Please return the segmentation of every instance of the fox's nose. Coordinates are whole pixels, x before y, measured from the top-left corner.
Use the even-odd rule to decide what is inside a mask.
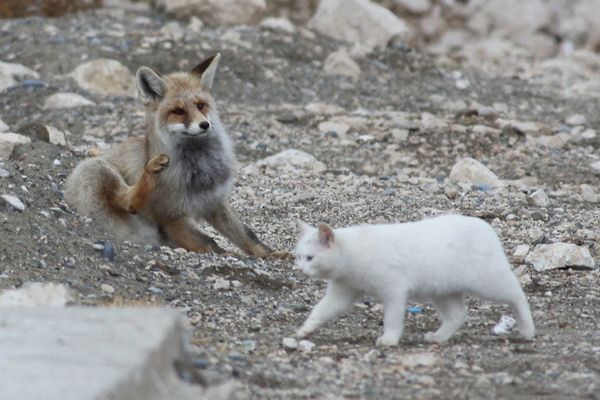
[[[199,123],[199,127],[204,130],[206,130],[210,127],[210,123],[207,121],[203,121]]]

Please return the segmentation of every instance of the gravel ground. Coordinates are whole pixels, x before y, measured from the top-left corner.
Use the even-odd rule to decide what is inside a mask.
[[[564,99],[560,91],[513,77],[498,76],[463,66],[460,60],[432,57],[396,44],[376,51],[358,62],[362,71],[359,80],[325,74],[322,61],[341,43],[306,32],[293,35],[253,27],[207,28],[199,33],[189,32],[174,42],[159,31],[169,19],[141,9],[102,9],[54,19],[36,17],[0,21],[2,60],[23,64],[40,72],[40,81],[26,81],[0,94],[0,116],[13,130],[28,133],[27,123],[42,122],[68,133],[69,149],[35,139],[0,164],[11,176],[0,178],[0,194],[16,194],[26,206],[24,212],[0,205],[0,288],[14,288],[31,281],[63,282],[78,292],[83,305],[160,304],[180,309],[190,317],[198,367],[216,380],[234,377],[240,380],[239,398],[546,398],[600,398],[599,270],[567,269],[537,272],[520,257],[512,257],[517,246],[564,241],[588,247],[597,264],[600,260],[600,207],[584,195],[584,187],[600,194],[600,177],[589,166],[600,159],[600,137],[577,138],[563,121],[576,112],[587,117],[586,127],[600,129],[597,99]],[[65,75],[84,61],[100,57],[117,59],[133,71],[142,64],[163,72],[189,68],[219,50],[223,55],[216,83],[216,93],[223,120],[235,142],[241,168],[230,203],[265,242],[279,250],[292,251],[296,238],[298,218],[311,223],[324,221],[336,226],[361,223],[401,222],[451,212],[483,217],[495,227],[523,279],[538,331],[535,341],[525,342],[515,333],[496,337],[489,332],[507,308],[470,299],[467,324],[445,345],[425,344],[423,334],[438,325],[434,309],[421,303],[422,312],[409,313],[401,344],[395,349],[375,349],[374,343],[381,330],[382,306],[368,297],[339,321],[326,325],[310,339],[316,346],[309,352],[285,350],[281,339],[292,334],[322,295],[325,283],[309,281],[293,270],[291,262],[235,255],[237,250],[217,235],[219,244],[233,251],[229,256],[203,255],[118,241],[95,222],[75,214],[62,199],[62,185],[69,172],[90,151],[143,133],[143,110],[135,98],[94,96]],[[451,183],[448,177],[453,164],[464,156],[478,159],[506,183],[505,188],[467,187]],[[292,147],[310,153],[325,165],[258,167],[257,161]],[[56,92],[76,92],[96,102],[97,106],[55,110],[43,109],[44,98]],[[498,126],[497,118],[539,123],[543,127],[533,134]],[[549,195],[548,205],[536,205],[527,199],[539,187]],[[562,132],[569,137],[558,147],[542,141]],[[350,129],[327,129],[322,122],[345,123]]]

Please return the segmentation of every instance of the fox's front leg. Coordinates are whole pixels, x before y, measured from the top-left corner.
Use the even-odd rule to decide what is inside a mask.
[[[130,213],[136,213],[143,208],[155,187],[158,178],[158,174],[162,172],[168,167],[170,160],[168,156],[164,154],[159,154],[148,161],[145,166],[140,176],[134,185],[128,188],[123,192],[116,196],[115,201],[119,207]]]
[[[306,337],[313,333],[319,326],[328,321],[337,318],[351,307],[357,299],[359,294],[355,291],[344,286],[331,281],[328,285],[325,296],[319,302],[311,312],[309,316],[300,329],[296,332],[296,336],[301,338]]]
[[[253,255],[263,257],[273,252],[270,248],[259,240],[252,230],[243,224],[238,217],[233,211],[228,204],[222,202],[203,216],[214,228],[233,242],[237,246],[247,253]]]

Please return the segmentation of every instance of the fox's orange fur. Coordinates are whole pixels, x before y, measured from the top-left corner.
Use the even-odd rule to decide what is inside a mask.
[[[105,154],[85,160],[77,166],[65,183],[65,197],[80,213],[91,216],[124,239],[182,247],[195,252],[223,251],[215,241],[200,230],[197,219],[203,218],[239,247],[250,254],[263,256],[271,252],[238,218],[226,202],[231,190],[236,162],[231,142],[220,121],[211,92],[213,79],[220,55],[216,55],[199,64],[190,73],[176,72],[163,77],[147,67],[141,67],[136,74],[138,88],[146,106],[148,131],[145,137],[131,139],[116,146]]]

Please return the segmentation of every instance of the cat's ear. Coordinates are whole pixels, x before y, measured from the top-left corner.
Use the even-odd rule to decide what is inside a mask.
[[[319,243],[326,247],[330,247],[333,243],[334,239],[334,233],[332,228],[328,225],[324,223],[320,223],[318,227],[318,233]]]
[[[298,226],[300,233],[300,237],[304,236],[310,232],[313,228],[308,224],[302,221],[303,220],[298,220]]]

